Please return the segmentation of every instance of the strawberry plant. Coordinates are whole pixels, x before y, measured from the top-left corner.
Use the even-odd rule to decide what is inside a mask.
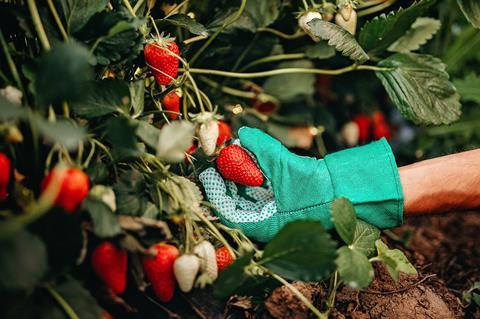
[[[2,318],[101,318],[134,316],[154,318],[170,314],[167,306],[211,285],[219,301],[235,295],[262,300],[277,286],[284,285],[317,317],[326,319],[334,309],[338,288],[367,289],[374,279],[374,265],[382,263],[395,282],[402,273],[413,275],[418,273],[401,250],[388,248],[377,228],[359,219],[349,199],[340,197],[330,204],[333,230],[326,230],[320,222],[303,220],[289,223],[267,244],[254,242],[239,230],[225,226],[205,197],[197,176],[208,167],[216,167],[225,178],[238,183],[238,193],[247,193],[244,187],[269,184],[253,157],[233,140],[242,125],[263,129],[297,152],[321,157],[333,150],[367,143],[385,136],[404,162],[478,144],[479,113],[474,106],[480,103],[478,66],[480,10],[474,0],[447,1],[448,5],[432,0],[405,1],[361,0],[168,1],[156,0],[37,0],[9,1],[0,2],[0,293],[8,305],[2,309]],[[325,284],[325,297],[315,305],[291,281],[317,281]],[[463,295],[466,303],[477,302],[476,285]]]

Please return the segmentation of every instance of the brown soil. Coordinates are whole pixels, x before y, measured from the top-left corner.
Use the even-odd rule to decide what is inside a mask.
[[[480,310],[472,306],[464,309],[459,300],[462,291],[469,288],[473,282],[480,280],[480,229],[480,212],[448,214],[446,215],[411,218],[407,220],[405,225],[392,231],[389,237],[384,237],[390,246],[403,250],[409,259],[417,268],[419,276],[402,275],[398,283],[394,282],[380,263],[375,265],[376,276],[374,281],[366,291],[359,292],[343,286],[337,294],[336,305],[330,317],[337,319],[349,318],[358,319],[383,319],[398,318],[415,319],[432,318],[439,319],[480,318]],[[296,298],[290,295],[283,288],[275,291],[267,301],[266,308],[276,318],[305,318],[305,310]],[[325,297],[316,286],[305,285],[301,286],[311,300],[320,299]],[[292,314],[293,309],[299,309],[298,313]],[[407,241],[400,239],[409,237]]]

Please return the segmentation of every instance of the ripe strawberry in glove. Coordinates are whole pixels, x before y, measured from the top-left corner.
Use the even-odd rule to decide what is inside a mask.
[[[167,302],[173,298],[175,287],[175,277],[173,267],[175,261],[179,254],[178,250],[175,246],[167,244],[158,244],[153,247],[156,249],[156,257],[144,257],[142,260],[143,268],[147,278],[148,278],[152,285],[153,291],[160,301]]]
[[[222,121],[218,121],[218,126],[219,132],[218,137],[216,142],[217,146],[221,146],[222,145],[226,142],[230,140],[232,138],[232,134],[230,126],[226,123]]]
[[[10,160],[6,154],[0,152],[0,201],[2,201],[6,199],[8,194],[7,191],[8,186],[10,179],[11,172],[10,168],[11,164]]]
[[[200,262],[199,258],[195,255],[190,254],[186,254],[177,258],[174,263],[173,267],[175,276],[178,283],[181,291],[186,293],[191,291],[193,287],[194,282],[200,268]]]
[[[170,111],[167,115],[168,119],[174,120],[178,118],[178,114],[180,110],[180,98],[177,92],[173,91],[171,91],[163,97],[161,101],[162,105],[162,106],[165,110]]]
[[[224,245],[216,250],[216,258],[218,270],[220,272],[222,271],[232,263],[234,262],[234,259],[228,250]]]
[[[354,116],[353,121],[357,124],[359,131],[359,139],[360,143],[364,143],[368,141],[370,137],[371,133],[371,130],[372,122],[369,116],[361,114]]]
[[[144,48],[144,56],[146,62],[151,69],[158,84],[161,85],[169,85],[173,79],[176,78],[178,71],[179,60],[177,56],[179,55],[179,49],[173,38],[168,38],[160,37],[146,44]],[[176,55],[172,55],[173,52]]]
[[[244,149],[237,145],[232,144],[222,149],[219,154],[216,161],[219,172],[225,178],[246,186],[261,186],[264,180],[263,174],[248,153]]]
[[[41,190],[44,191],[49,186],[52,181],[58,177],[61,183],[59,192],[55,200],[55,204],[61,207],[66,211],[70,213],[74,212],[87,196],[89,191],[90,185],[88,176],[84,172],[77,168],[71,168],[69,169],[53,169],[43,180],[41,184]]]
[[[126,287],[127,267],[127,254],[125,250],[120,249],[110,242],[106,241],[96,247],[92,255],[92,267],[95,272],[114,293],[119,294],[123,293]]]

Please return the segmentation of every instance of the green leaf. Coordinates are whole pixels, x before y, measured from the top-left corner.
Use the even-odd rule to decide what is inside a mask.
[[[409,7],[405,9],[400,8],[397,12],[391,12],[387,14],[382,14],[365,23],[358,36],[358,40],[360,44],[368,53],[375,54],[384,51],[393,43],[402,36],[403,36],[405,32],[414,22],[416,18],[422,15],[436,0],[423,0],[415,2]]]
[[[376,248],[377,246],[378,257],[386,266],[389,273],[394,280],[398,281],[399,277],[399,273],[402,272],[411,275],[418,275],[416,270],[403,253],[403,252],[398,249],[391,249],[379,239],[375,242]]]
[[[262,258],[259,262],[274,272],[284,277],[292,280],[315,281],[323,279],[329,276],[334,267],[334,260],[336,256],[335,248],[336,244],[319,222],[313,221],[296,221],[286,225],[266,246]]]
[[[249,14],[255,23],[257,28],[261,27],[265,27],[273,23],[278,17],[280,12],[280,8],[282,4],[282,0],[264,0],[260,1],[246,1],[245,12]]]
[[[61,9],[60,12],[62,13],[65,20],[65,25],[68,33],[70,34],[74,33],[84,27],[90,19],[94,14],[101,11],[105,9],[108,2],[107,0],[57,0],[56,2],[58,3]]]
[[[269,94],[286,103],[297,99],[300,97],[311,97],[315,92],[315,76],[312,74],[298,74],[285,74],[272,76],[266,79],[263,86],[265,93]],[[279,64],[278,68],[314,68],[313,63],[309,60],[299,60],[297,61],[284,62]]]
[[[9,101],[4,97],[0,95],[0,120],[4,121],[15,120],[23,119],[27,117],[27,109],[20,106],[14,104]]]
[[[208,36],[208,31],[204,26],[185,14],[176,14],[164,19],[157,20],[159,25],[166,23],[173,25],[177,27],[183,28],[187,30],[191,33],[197,35]]]
[[[479,300],[480,302],[480,295],[479,295],[473,292],[476,290],[479,290],[480,292],[480,282],[474,282],[472,286],[469,289],[462,292],[462,300],[463,302],[467,307],[470,303],[471,305],[472,300],[478,305],[480,305]]]
[[[106,135],[106,139],[109,143],[112,148],[111,150],[114,157],[119,160],[131,157],[137,157],[140,153],[137,143],[136,134],[137,126],[135,122],[123,117],[117,117],[111,119],[107,122]]]
[[[348,199],[344,198],[340,198],[331,203],[331,218],[337,232],[344,242],[349,245],[353,243],[356,227],[356,217],[355,210],[352,204]]]
[[[25,290],[31,290],[43,276],[47,269],[47,252],[45,244],[36,236],[29,232],[25,231],[20,231],[10,238],[0,241],[0,291]]]
[[[138,28],[146,22],[142,19],[134,18],[126,11],[109,12],[104,11],[96,14],[82,30],[76,34],[76,37],[89,45],[99,64],[104,65],[125,63],[136,59],[143,49],[143,37]]]
[[[129,86],[131,101],[131,108],[133,111],[132,118],[136,118],[141,115],[144,109],[144,100],[145,88],[145,84],[143,79],[142,79],[135,81],[131,82]]]
[[[168,125],[166,125],[160,130],[157,147],[156,146],[157,154],[159,158],[168,162],[179,162],[183,160],[185,156],[185,152],[191,145],[193,141],[194,129],[194,125],[187,121],[176,121]]]
[[[469,22],[476,28],[480,28],[480,2],[477,0],[457,0],[457,2],[461,10]]]
[[[362,63],[370,59],[369,57],[356,40],[354,36],[338,25],[319,19],[314,19],[308,23],[309,27],[314,35],[324,40],[328,40],[328,45],[335,47],[336,50],[341,52],[345,56],[360,63]]]
[[[254,252],[250,252],[237,259],[228,267],[223,271],[215,282],[213,286],[214,290],[214,297],[224,299],[233,295],[237,289],[238,289],[246,282],[251,275],[246,273],[246,267],[250,265]]]
[[[147,187],[144,176],[142,173],[134,169],[122,172],[118,181],[113,186],[116,197],[117,211],[115,211],[119,214],[135,216],[142,216],[148,204]]]
[[[335,48],[332,48],[334,47],[328,45],[326,41],[319,41],[321,42],[310,45],[306,48],[305,53],[306,57],[310,59],[327,59],[332,57],[335,56]]]
[[[475,102],[480,104],[480,77],[474,73],[469,73],[465,78],[461,79],[457,79],[453,80],[453,82],[462,100]]]
[[[101,238],[109,237],[113,237],[121,233],[122,230],[115,215],[110,208],[103,202],[99,199],[92,196],[88,196],[82,203],[82,207],[88,212],[92,221],[93,227],[93,231],[95,235]]]
[[[456,37],[454,42],[448,48],[442,60],[448,65],[448,69],[451,74],[455,73],[465,68],[466,63],[471,60],[475,59],[480,51],[480,38],[478,30],[469,25],[469,26],[462,31],[458,37]]]
[[[395,52],[399,52],[403,53],[417,50],[424,44],[434,36],[441,27],[440,21],[432,18],[425,17],[421,17],[416,20],[408,31],[404,35],[389,46],[388,51]]]
[[[89,80],[91,72],[91,66],[96,61],[87,49],[73,41],[57,44],[54,48],[43,55],[40,59],[38,68],[35,76],[34,83],[36,95],[40,104],[45,107],[52,103],[58,103],[66,100],[71,101],[77,101],[83,98],[90,88],[90,84]]]
[[[31,116],[32,123],[34,123],[42,136],[51,143],[57,143],[63,146],[69,150],[73,150],[77,148],[80,142],[84,141],[86,137],[86,131],[84,127],[80,127],[75,125],[71,122],[66,120],[57,120],[54,122],[49,122],[39,115]]]
[[[72,110],[78,115],[87,118],[93,118],[117,112],[127,103],[130,101],[130,93],[128,85],[125,81],[113,79],[105,79],[92,82],[92,89],[85,97],[82,102],[72,103]]]
[[[461,106],[459,101],[459,97],[454,86],[449,80],[449,76],[446,70],[446,65],[436,58],[428,55],[423,55],[411,53],[405,54],[397,53],[382,61],[377,66],[391,69],[387,71],[376,71],[376,75],[381,81],[391,99],[403,115],[407,118],[418,124],[422,123],[427,124],[449,124],[458,119],[461,113]]]
[[[474,293],[472,293],[472,299],[478,307],[479,305],[480,307],[480,294]]]
[[[354,239],[352,243],[349,247],[354,250],[360,252],[368,257],[372,256],[376,252],[375,244],[376,240],[378,240],[380,236],[380,231],[375,227],[361,220],[357,220],[355,230]]]
[[[136,132],[137,136],[142,140],[150,147],[154,149],[156,149],[158,145],[161,130],[150,124],[144,121],[137,121],[136,123],[138,124],[138,128]]]
[[[354,289],[362,289],[368,287],[374,276],[374,271],[372,266],[367,257],[359,251],[350,249],[346,245],[337,250],[338,256],[335,261],[341,280]]]

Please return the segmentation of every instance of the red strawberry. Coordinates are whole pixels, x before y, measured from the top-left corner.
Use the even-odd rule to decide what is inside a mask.
[[[172,38],[160,38],[145,45],[144,50],[144,55],[146,62],[152,70],[156,80],[159,85],[168,85],[177,76],[178,70],[179,60],[175,55],[179,55],[179,48]],[[169,51],[175,54],[173,56]]]
[[[374,139],[377,140],[383,137],[384,137],[389,141],[390,141],[392,134],[391,130],[389,126],[386,122],[381,122],[383,123],[376,124],[374,125],[373,134]]]
[[[82,171],[76,168],[72,168],[68,169],[54,169],[42,180],[41,187],[43,192],[49,185],[56,174],[60,174],[61,182],[60,190],[55,201],[55,204],[61,207],[66,211],[70,213],[74,212],[82,202],[88,194],[90,185],[88,176]]]
[[[371,132],[371,127],[372,123],[371,119],[367,115],[359,114],[354,117],[353,120],[358,126],[359,132],[359,142],[364,143],[369,140]]]
[[[376,125],[377,124],[386,123],[386,120],[384,115],[381,111],[377,111],[372,114],[373,123]]]
[[[142,261],[144,270],[147,277],[151,283],[154,291],[159,300],[163,302],[169,302],[173,297],[175,286],[175,277],[173,269],[173,265],[179,254],[178,249],[174,246],[167,244],[156,244],[155,248],[157,252],[155,257],[144,257]]]
[[[10,168],[11,164],[10,160],[6,154],[0,152],[0,201],[1,201],[5,200],[8,194],[7,191],[8,186],[10,179],[11,172]]]
[[[224,245],[216,250],[216,258],[218,270],[220,272],[222,271],[232,263],[234,262],[234,259],[228,250]]]
[[[112,243],[108,241],[105,241],[95,248],[92,255],[92,267],[95,272],[114,293],[120,294],[124,292],[126,287],[127,267],[127,252],[118,248]]]
[[[170,111],[167,115],[168,119],[174,120],[178,118],[178,114],[180,110],[180,98],[176,91],[171,91],[163,97],[161,102],[164,109],[168,111]],[[172,112],[174,113],[169,113]]]
[[[239,146],[233,144],[228,146],[227,146],[221,150],[217,159],[217,168],[224,178],[228,179],[240,184],[248,186],[261,186],[264,180],[262,173],[256,164],[247,152]]]
[[[218,121],[219,134],[216,142],[217,146],[223,145],[226,141],[228,141],[232,138],[232,134],[230,126],[226,123],[222,121]]]

